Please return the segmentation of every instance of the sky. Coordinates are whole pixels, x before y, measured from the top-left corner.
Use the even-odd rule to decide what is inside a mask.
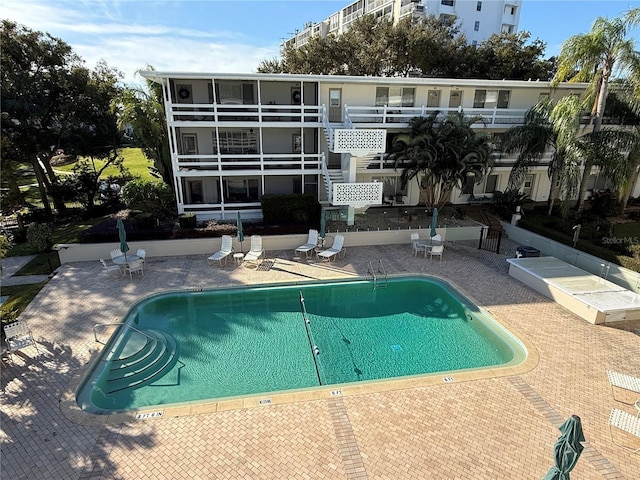
[[[35,30],[47,33],[66,41],[91,69],[101,59],[122,72],[127,83],[144,83],[135,73],[151,64],[157,71],[254,73],[260,61],[278,56],[280,44],[308,21],[319,22],[348,4],[351,0],[130,0],[1,0],[0,5],[0,18],[11,20]],[[558,55],[563,41],[572,35],[588,32],[597,16],[617,17],[631,8],[640,7],[640,0],[523,0],[519,29],[529,31],[532,39],[540,38],[547,44],[545,56]],[[635,29],[634,37],[640,47],[640,29]]]

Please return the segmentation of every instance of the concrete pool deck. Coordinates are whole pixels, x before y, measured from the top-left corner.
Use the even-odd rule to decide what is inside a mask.
[[[119,277],[107,274],[98,261],[63,265],[23,314],[45,353],[36,358],[34,349],[26,349],[2,370],[2,475],[8,478],[47,479],[317,478],[336,479],[371,478],[540,479],[553,464],[553,445],[559,434],[557,428],[571,413],[581,416],[587,446],[573,473],[577,479],[637,478],[640,459],[612,443],[607,422],[612,406],[634,413],[633,408],[614,401],[605,371],[609,369],[638,376],[640,369],[640,324],[612,327],[591,325],[508,275],[506,256],[478,250],[472,246],[448,243],[442,262],[413,257],[409,244],[348,248],[346,256],[331,264],[292,260],[293,251],[268,253],[271,261],[256,271],[229,262],[223,267],[207,265],[206,255],[148,259],[144,277]],[[189,415],[110,424],[81,425],[67,419],[61,412],[60,401],[71,380],[101,345],[94,343],[92,325],[117,321],[137,299],[165,290],[365,276],[368,261],[382,258],[389,274],[424,273],[443,278],[506,325],[516,330],[539,355],[534,368],[499,377],[471,378],[396,389]],[[505,251],[514,252],[515,248],[505,244]],[[615,440],[631,442],[621,436]]]

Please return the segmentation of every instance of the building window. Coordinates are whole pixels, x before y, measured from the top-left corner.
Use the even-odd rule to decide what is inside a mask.
[[[228,179],[223,180],[224,190],[224,198],[225,202],[233,203],[248,202],[255,202],[259,200],[258,180],[256,179],[226,178]]]
[[[477,46],[478,43],[477,40],[473,40],[472,42],[472,46]]]
[[[302,151],[302,136],[299,134],[293,134],[292,137],[292,152],[295,153],[301,153]]]
[[[512,6],[507,8],[510,8],[510,13],[511,15],[515,15],[516,13],[516,8],[518,7]]]
[[[441,3],[442,5],[451,6],[453,7],[454,5],[454,0],[441,0]]]
[[[476,90],[474,98],[474,108],[508,108],[510,94],[510,90]]]
[[[385,106],[385,105],[397,107],[406,106],[410,107],[414,106],[415,88],[399,87],[377,87],[376,92],[376,106]]]
[[[482,9],[482,1],[477,1],[476,9],[479,13]]]
[[[479,21],[475,21],[474,26],[474,31],[479,31],[480,27],[480,23]]]
[[[212,135],[213,137],[214,153],[229,154],[246,154],[257,153],[257,137],[253,129],[247,129],[249,130],[225,131],[220,131],[217,139],[214,131]],[[219,153],[217,147],[219,144]]]
[[[466,194],[469,195],[473,194],[473,192],[475,184],[475,177],[473,176],[469,176],[471,177],[466,177],[464,185],[463,184],[462,194]]]
[[[203,185],[201,180],[187,180],[187,203],[192,204],[203,203]]]
[[[484,193],[495,193],[497,185],[498,175],[489,175],[488,177],[487,175],[485,186]]]
[[[182,134],[181,138],[182,148],[182,155],[198,155],[197,140],[197,136],[194,134]]]

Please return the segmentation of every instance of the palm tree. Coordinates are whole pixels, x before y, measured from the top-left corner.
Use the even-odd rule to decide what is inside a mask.
[[[574,195],[577,185],[577,163],[573,154],[573,142],[580,126],[581,109],[578,99],[572,96],[566,96],[556,103],[550,100],[542,101],[526,112],[523,125],[514,127],[504,133],[501,139],[501,150],[506,153],[520,152],[511,171],[507,190],[516,190],[521,186],[527,173],[533,165],[541,159],[546,152],[551,151],[551,160],[549,164],[549,175],[551,179],[551,185],[548,199],[548,214],[551,215],[555,199],[560,192],[562,199],[568,200]]]
[[[571,82],[589,82],[591,87],[586,90],[585,107],[590,108],[593,119],[593,131],[597,133],[601,128],[603,115],[606,103],[610,79],[615,72],[626,78],[636,92],[640,91],[640,54],[635,51],[635,41],[629,37],[630,31],[640,23],[640,8],[630,9],[622,18],[609,19],[602,17],[596,19],[590,32],[572,36],[564,42],[558,61],[558,70],[552,81],[554,85],[567,80]],[[593,159],[585,159],[584,171],[580,185],[576,208],[581,211],[587,183],[593,164]]]
[[[471,178],[478,184],[491,169],[491,147],[487,137],[476,133],[471,127],[480,118],[466,118],[463,113],[452,114],[442,121],[438,121],[439,112],[435,112],[427,117],[415,117],[409,121],[410,131],[395,136],[392,145],[396,168],[402,167],[401,184],[403,188],[414,178],[417,182],[421,191],[425,196],[425,206],[441,207],[447,200],[454,187],[461,187]]]

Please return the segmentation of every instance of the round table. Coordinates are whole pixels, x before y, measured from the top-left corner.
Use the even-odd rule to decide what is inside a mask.
[[[235,259],[236,264],[240,265],[242,262],[244,258],[244,254],[242,253],[234,253],[233,255],[234,261]]]
[[[132,255],[124,255],[116,257],[115,256],[112,260],[114,264],[122,266],[126,266],[132,262],[139,260],[140,260],[140,257],[136,255],[130,254]]]

